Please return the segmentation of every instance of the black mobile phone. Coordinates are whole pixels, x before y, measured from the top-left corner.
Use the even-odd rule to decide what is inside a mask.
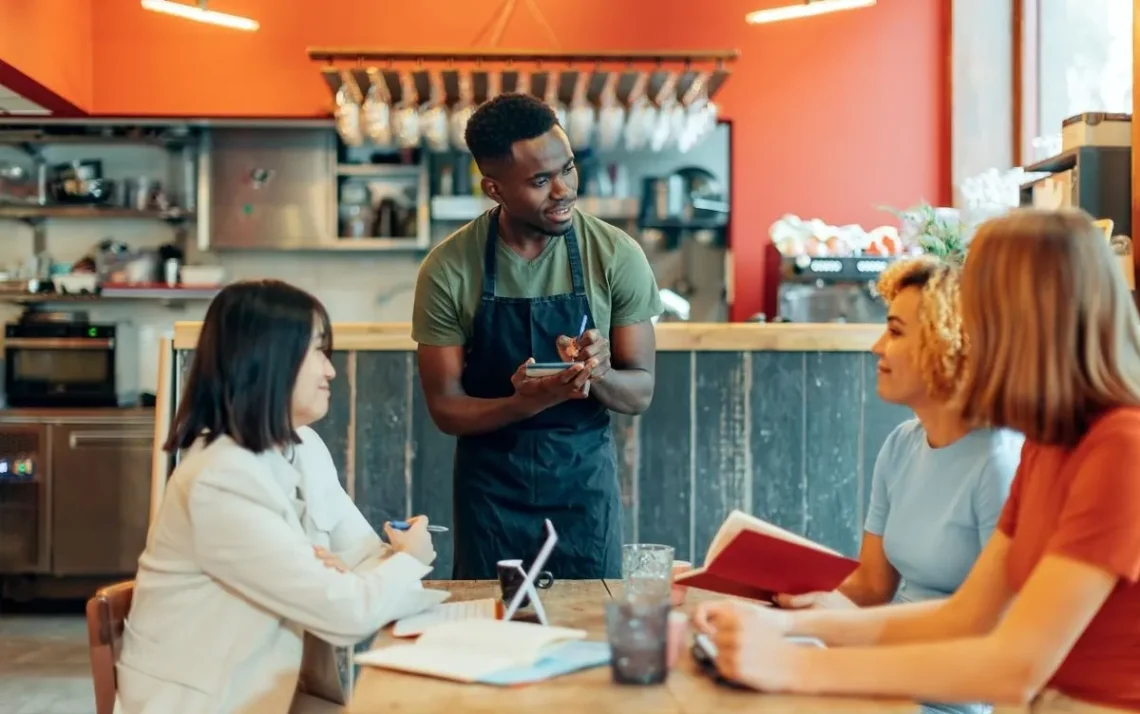
[[[525,373],[528,378],[548,376],[558,374],[560,374],[575,364],[574,362],[554,362],[550,363],[539,363],[527,364]]]
[[[736,689],[747,690],[746,686],[723,676],[716,667],[717,648],[705,634],[698,634],[693,638],[692,653],[694,660],[702,671],[720,685]]]

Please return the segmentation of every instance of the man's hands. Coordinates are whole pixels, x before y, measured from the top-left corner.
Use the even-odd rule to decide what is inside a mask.
[[[588,396],[589,386],[589,373],[582,363],[576,363],[559,374],[540,377],[526,377],[526,366],[535,362],[531,357],[517,369],[511,379],[517,395],[540,409],[545,409],[572,399],[583,399]]]
[[[583,333],[582,337],[576,340],[564,335],[559,337],[555,343],[563,362],[582,362],[589,373],[589,381],[594,382],[603,380],[611,368],[611,360],[609,340],[604,337],[598,329],[592,329]]]
[[[560,374],[531,378],[526,377],[526,366],[534,362],[533,357],[520,365],[512,377],[512,381],[516,394],[541,410],[574,399],[583,399],[589,396],[591,383],[602,381],[611,370],[611,359],[609,341],[596,329],[586,331],[578,340],[564,335],[557,338],[556,347],[562,361],[574,363]]]

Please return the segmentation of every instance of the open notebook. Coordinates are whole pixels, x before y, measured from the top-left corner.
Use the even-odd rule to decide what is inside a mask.
[[[775,594],[798,594],[836,589],[858,566],[858,561],[739,510],[734,510],[721,526],[709,547],[702,567],[674,576],[675,584],[755,599],[768,600]]]
[[[354,659],[357,664],[377,667],[469,683],[507,685],[529,683],[608,663],[611,651],[605,642],[585,642],[586,631],[582,630],[547,626],[523,622],[486,619],[469,619],[442,623],[428,628],[414,644],[397,644],[357,654]]]

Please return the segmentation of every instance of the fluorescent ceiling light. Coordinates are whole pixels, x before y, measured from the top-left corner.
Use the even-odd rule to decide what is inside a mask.
[[[825,14],[837,11],[868,7],[875,5],[877,0],[805,0],[798,4],[756,11],[748,14],[745,19],[749,24],[760,24]]]
[[[141,6],[145,9],[165,13],[187,19],[204,23],[213,24],[239,30],[254,31],[259,30],[259,23],[254,20],[243,17],[213,11],[206,9],[206,0],[199,0],[198,7],[177,3],[170,0],[142,0]]]

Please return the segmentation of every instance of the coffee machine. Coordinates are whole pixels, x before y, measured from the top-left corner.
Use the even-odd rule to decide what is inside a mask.
[[[817,256],[800,255],[782,257],[780,261],[780,283],[777,293],[777,310],[776,321],[787,322],[835,323],[883,323],[886,318],[886,308],[876,289],[878,277],[894,258],[886,256]]]

